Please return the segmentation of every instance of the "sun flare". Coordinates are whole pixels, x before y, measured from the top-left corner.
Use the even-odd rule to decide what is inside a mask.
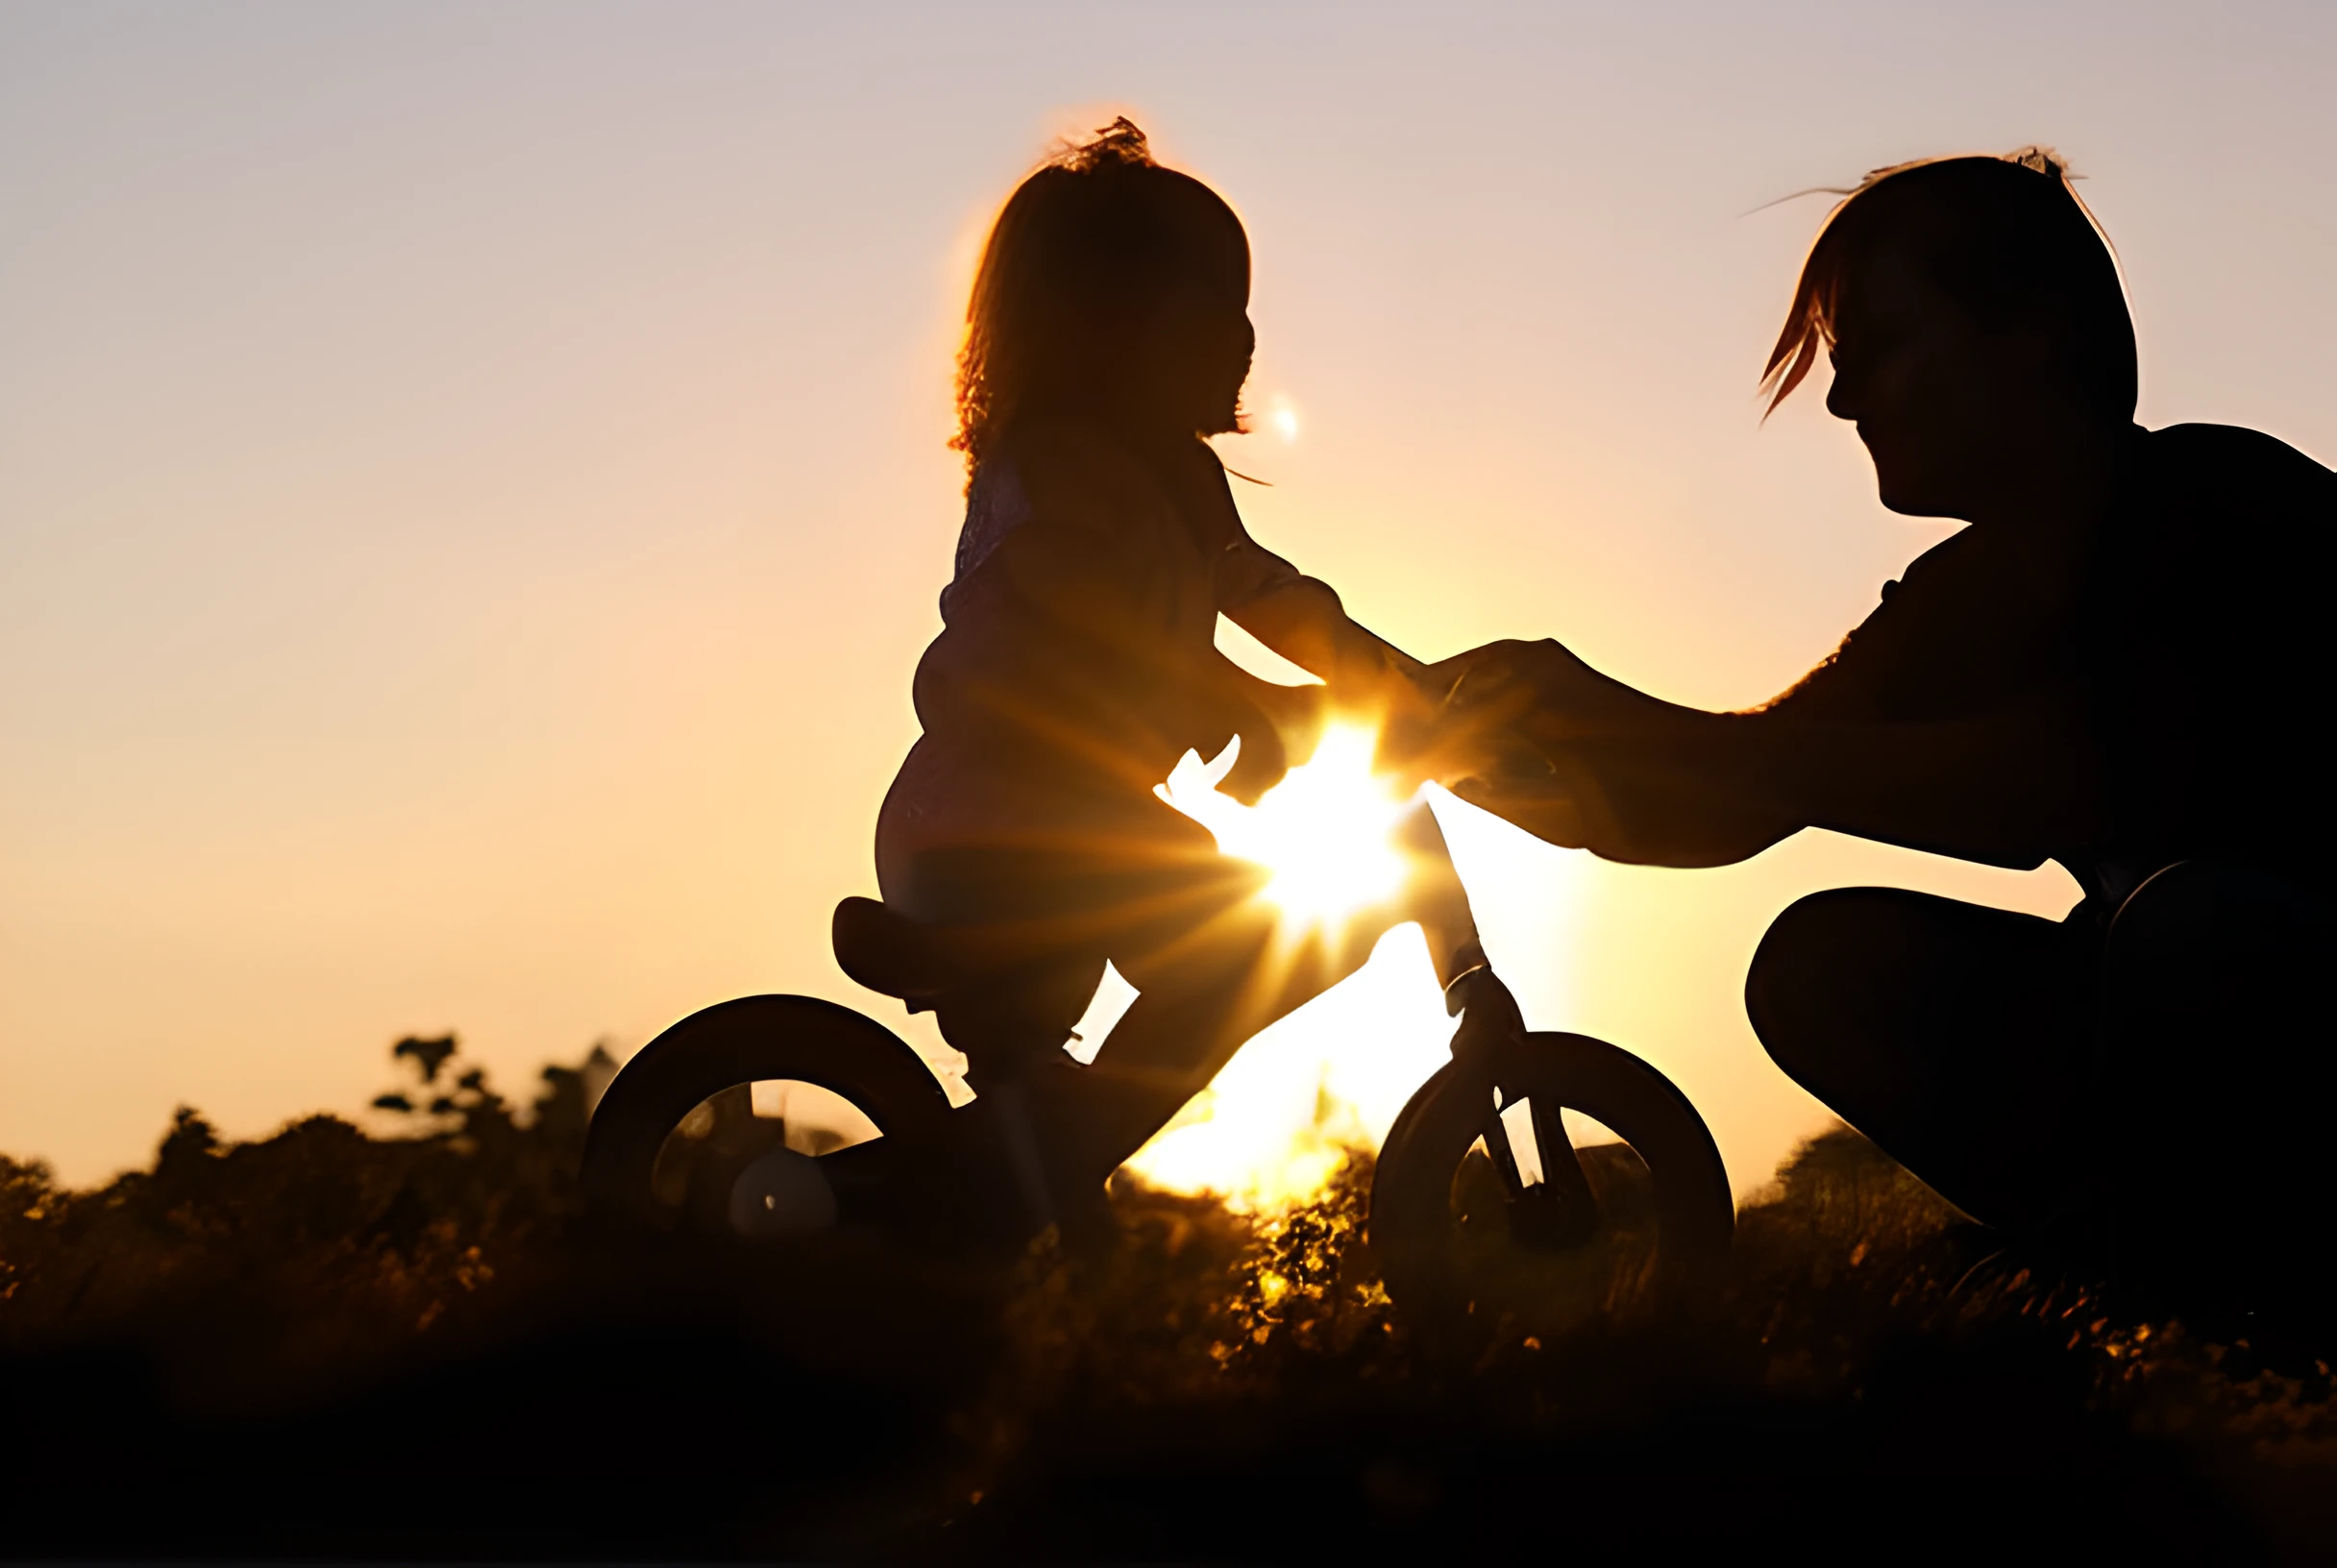
[[[1268,1213],[1317,1195],[1352,1148],[1377,1149],[1413,1092],[1447,1060],[1452,1022],[1445,1016],[1420,927],[1406,923],[1386,933],[1363,969],[1249,1041],[1205,1090],[1128,1162],[1129,1168],[1154,1186],[1185,1193],[1215,1192],[1239,1210]],[[1134,993],[1121,980],[1117,999],[1122,1008]]]
[[[1392,895],[1402,884],[1406,865],[1390,835],[1409,804],[1371,771],[1377,740],[1370,729],[1350,723],[1329,726],[1309,761],[1293,769],[1252,808],[1216,790],[1238,757],[1239,738],[1210,763],[1189,750],[1157,792],[1164,800],[1209,828],[1223,853],[1262,864],[1274,874],[1266,894],[1292,921],[1311,922],[1336,919]]]
[[[1318,1193],[1351,1146],[1376,1147],[1411,1092],[1444,1060],[1449,1030],[1420,929],[1407,923],[1386,933],[1362,970],[1251,1040],[1205,1091],[1129,1163],[1145,1180],[1177,1191],[1216,1191],[1243,1209],[1275,1209]],[[1313,756],[1250,807],[1217,791],[1238,755],[1235,746],[1208,763],[1189,751],[1158,792],[1164,800],[1210,828],[1223,852],[1264,865],[1273,875],[1265,892],[1295,937],[1384,901],[1398,893],[1409,869],[1393,833],[1411,803],[1372,771],[1377,737],[1365,726],[1339,723],[1326,730]],[[1096,1041],[1135,993],[1113,973],[1080,1033]]]

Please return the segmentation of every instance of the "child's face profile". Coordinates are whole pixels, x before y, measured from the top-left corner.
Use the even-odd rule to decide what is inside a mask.
[[[1213,434],[1236,429],[1239,396],[1249,373],[1256,334],[1246,312],[1249,284],[1249,252],[1240,223],[1214,196],[1180,204],[1171,234],[1180,260],[1144,304],[1133,336],[1129,379],[1148,415],[1173,427],[1180,433]]]

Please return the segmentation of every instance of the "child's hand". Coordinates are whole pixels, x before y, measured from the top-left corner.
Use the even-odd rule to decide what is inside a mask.
[[[1281,780],[1292,765],[1313,754],[1330,709],[1323,686],[1281,686],[1234,671],[1233,692],[1234,703],[1233,725],[1242,739],[1232,771],[1218,784],[1219,791],[1250,805]]]
[[[1268,685],[1257,696],[1259,704],[1276,730],[1286,756],[1292,766],[1313,755],[1333,709],[1329,689],[1321,685],[1291,686]]]
[[[1233,767],[1218,784],[1218,791],[1246,805],[1255,806],[1263,796],[1284,777],[1290,765],[1280,738],[1270,726],[1251,725],[1239,732],[1240,743]]]

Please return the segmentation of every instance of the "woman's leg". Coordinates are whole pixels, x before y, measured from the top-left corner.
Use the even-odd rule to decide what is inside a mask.
[[[2112,1215],[2112,1262],[2120,1272],[2168,1288],[2187,1306],[2325,1315],[2337,1303],[2326,1239],[2337,1220],[2337,1178],[2328,1128],[2337,1111],[2337,1059],[2326,983],[2331,934],[2329,907],[2301,882],[2229,862],[2198,861],[2162,870],[2130,896],[2112,922],[2103,968],[2100,1080],[2103,1085],[2104,1186]]]
[[[1758,948],[1746,984],[1747,1009],[1757,1033],[1778,1066],[1843,1118],[1967,1213],[1991,1224],[2018,1228],[2042,1222],[2066,1199],[2084,1169],[2093,939],[2086,928],[1900,890],[1846,888],[1806,896],[1778,917]]]

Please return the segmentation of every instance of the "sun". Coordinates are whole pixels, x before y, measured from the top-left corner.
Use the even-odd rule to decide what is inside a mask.
[[[1239,1210],[1268,1213],[1314,1196],[1354,1148],[1377,1148],[1417,1087],[1447,1061],[1451,1029],[1424,934],[1409,920],[1383,934],[1363,968],[1250,1040],[1204,1091],[1127,1163],[1131,1171],[1170,1191],[1215,1194]],[[1558,1010],[1552,960],[1573,942],[1573,859],[1431,786],[1408,797],[1374,772],[1375,732],[1350,723],[1330,728],[1310,759],[1249,808],[1215,790],[1236,761],[1233,747],[1208,763],[1190,751],[1159,791],[1162,799],[1210,827],[1223,852],[1263,864],[1273,873],[1265,894],[1280,912],[1293,940],[1365,911],[1388,909],[1412,870],[1396,832],[1410,809],[1430,803],[1473,896],[1485,892],[1513,952],[1534,957],[1514,970],[1536,1011]],[[1078,1030],[1087,1061],[1138,993],[1109,968]]]
[[[1215,1082],[1128,1163],[1144,1179],[1174,1191],[1216,1193],[1240,1209],[1276,1209],[1317,1193],[1354,1146],[1375,1147],[1413,1090],[1442,1062],[1449,1029],[1420,928],[1407,922],[1383,935],[1364,968],[1250,1041]],[[1263,865],[1272,873],[1265,892],[1293,941],[1389,901],[1401,891],[1409,869],[1394,830],[1414,802],[1372,772],[1377,737],[1371,728],[1345,723],[1328,727],[1311,759],[1291,772],[1252,808],[1217,791],[1238,755],[1238,741],[1211,762],[1189,751],[1157,793],[1165,801],[1209,827],[1222,852]],[[1106,976],[1115,997],[1078,1026],[1082,1035],[1098,1040],[1135,994],[1116,974]]]
[[[1157,792],[1162,799],[1210,829],[1223,853],[1263,865],[1273,873],[1265,894],[1295,924],[1329,922],[1391,897],[1401,887],[1407,867],[1391,834],[1411,804],[1373,772],[1376,733],[1361,724],[1329,725],[1309,761],[1292,770],[1251,808],[1216,790],[1239,755],[1239,736],[1218,758],[1205,762],[1189,750]]]

